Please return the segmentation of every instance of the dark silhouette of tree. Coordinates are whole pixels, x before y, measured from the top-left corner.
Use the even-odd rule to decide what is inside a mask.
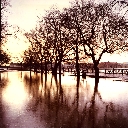
[[[99,81],[99,70],[98,66],[102,57],[104,53],[110,53],[110,54],[119,52],[126,51],[128,43],[127,42],[128,29],[127,19],[125,15],[119,15],[115,9],[115,5],[114,2],[102,3],[96,3],[82,0],[81,2],[75,1],[70,8],[66,8],[61,12],[57,9],[53,9],[47,12],[46,16],[41,19],[38,29],[37,28],[26,36],[29,40],[31,42],[32,50],[34,54],[38,54],[39,61],[45,60],[45,68],[48,60],[49,61],[54,64],[52,71],[53,75],[57,74],[57,70],[60,65],[61,68],[61,62],[64,62],[68,57],[69,53],[73,54],[75,51],[76,66],[76,70],[78,75],[80,74],[79,67],[80,56],[80,52],[83,50],[85,54],[85,57],[91,58],[93,62],[94,66],[96,81],[96,85]]]
[[[69,26],[69,30],[70,29],[74,30],[75,29],[78,34],[79,35],[78,40],[83,46],[85,54],[86,55],[92,59],[94,66],[96,81],[97,84],[99,80],[99,70],[98,66],[101,59],[104,53],[109,53],[111,54],[115,52],[124,51],[127,45],[128,26],[126,18],[120,15],[113,11],[113,8],[111,4],[107,3],[102,3],[96,4],[93,2],[87,2],[85,1],[79,2],[78,1],[74,3],[71,8],[67,9],[67,16],[65,22],[67,22],[67,26]]]
[[[64,9],[62,21],[62,26],[63,24],[64,28],[68,29],[70,37],[68,37],[68,40],[71,44],[72,42],[72,53],[70,54],[74,54],[75,58],[74,58],[76,65],[76,70],[78,78],[80,74],[80,69],[79,62],[81,59],[85,59],[83,60],[87,59],[87,56],[84,55],[83,57],[83,53],[84,51],[80,42],[80,34],[78,30],[77,29],[78,25],[77,27],[77,23],[76,25],[75,22],[77,19],[77,17],[75,15],[76,11],[75,13],[75,9],[73,13],[73,8],[68,8],[70,9]]]
[[[2,50],[0,52],[0,65],[7,63],[10,61],[10,57],[7,53]]]
[[[61,62],[66,60],[64,59],[66,59],[67,55],[68,57],[69,50],[70,52],[73,47],[72,41],[71,43],[69,40],[70,38],[68,37],[71,37],[70,32],[68,29],[63,26],[63,12],[62,14],[59,10],[52,8],[54,9],[49,11],[51,12],[48,12],[44,18],[44,20],[46,28],[45,28],[47,31],[47,43],[48,41],[51,45],[51,48],[50,46],[52,53],[52,61],[54,64],[54,66],[52,70],[52,72],[55,76],[57,74],[57,70],[58,66],[61,66]]]
[[[24,67],[32,69],[30,68],[34,68],[34,62],[37,62],[36,58],[30,48],[24,52],[23,61],[24,63]]]
[[[56,76],[58,67],[60,67],[60,73],[61,71],[61,62],[67,61],[69,58],[71,50],[77,45],[71,41],[73,34],[71,34],[70,30],[64,27],[63,22],[63,13],[61,14],[58,10],[53,8],[53,10],[51,10],[43,17],[39,23],[38,27],[37,27],[29,33],[25,33],[25,35],[30,43],[30,47],[31,51],[32,52],[34,57],[36,56],[37,58],[37,62],[39,59],[40,63],[44,62],[46,67],[47,67],[47,63],[51,62],[52,72],[54,76],[55,74]],[[70,38],[70,42],[69,40]],[[53,62],[53,66],[52,64]],[[46,69],[48,68],[44,68]]]
[[[32,55],[34,59],[34,63],[36,63],[40,64],[41,72],[42,74],[43,72],[43,67],[42,66],[44,59],[46,63],[45,52],[48,50],[44,47],[46,47],[46,45],[45,41],[42,40],[44,39],[43,35],[40,34],[38,29],[36,27],[36,29],[31,31],[31,33],[25,33],[25,35],[28,40],[30,44],[30,48],[31,54]],[[47,55],[48,57],[48,53],[47,51]]]
[[[10,1],[8,0],[2,0],[1,3],[1,35],[0,39],[1,37],[0,42],[0,64],[8,63],[10,61],[10,57],[2,48],[2,47],[4,44],[5,41],[6,43],[6,36],[11,34],[6,33],[8,32],[8,26],[5,14],[6,11],[7,13],[7,6],[10,6]]]

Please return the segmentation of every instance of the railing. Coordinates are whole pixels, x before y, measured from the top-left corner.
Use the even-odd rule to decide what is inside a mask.
[[[121,75],[125,74],[128,74],[128,68],[104,68],[106,69],[103,68],[98,70],[105,72],[103,73],[108,74],[123,74]]]

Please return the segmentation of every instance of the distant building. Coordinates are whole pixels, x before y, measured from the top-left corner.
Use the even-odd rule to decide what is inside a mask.
[[[107,61],[109,62],[101,62],[98,67],[101,68],[122,68],[122,64],[120,63],[115,62],[111,62]]]
[[[75,64],[71,64],[65,63],[62,65],[64,68],[75,68]]]
[[[15,63],[11,62],[10,65],[10,67],[21,67],[21,64],[17,63]]]
[[[123,62],[122,66],[123,65],[122,67],[124,68],[128,68],[128,62]]]

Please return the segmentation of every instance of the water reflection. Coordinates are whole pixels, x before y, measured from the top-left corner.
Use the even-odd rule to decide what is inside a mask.
[[[0,128],[5,128],[4,114],[4,109],[2,100],[3,100],[2,94],[3,88],[7,86],[8,80],[8,79],[3,76],[1,72],[0,74]]]
[[[75,81],[70,84],[65,83],[66,81],[64,83],[60,84],[59,85],[59,80],[53,77],[49,75],[49,81],[47,78],[47,82],[41,87],[43,88],[36,86],[36,90],[38,90],[38,96],[33,96],[35,98],[33,103],[33,98],[32,100],[33,105],[31,103],[31,105],[35,107],[32,109],[34,110],[36,115],[38,111],[40,111],[39,115],[41,120],[45,120],[47,124],[50,124],[46,127],[51,127],[60,128],[58,127],[67,128],[84,128],[88,127],[91,128],[110,127],[121,126],[126,127],[128,126],[127,122],[128,118],[126,115],[124,117],[123,113],[125,113],[124,110],[127,112],[128,110],[123,109],[122,110],[122,106],[117,105],[112,102],[111,101],[112,98],[107,100],[109,101],[108,102],[104,101],[99,91],[98,92],[98,87],[94,86],[90,86],[87,81],[82,81],[86,83],[84,83],[80,82],[83,80],[73,80],[71,76],[70,80]],[[99,87],[102,91],[100,83]],[[33,91],[31,91],[31,95],[33,95]],[[63,77],[63,75],[61,79],[65,79]],[[50,77],[51,77],[51,83],[50,81]]]
[[[3,106],[7,108],[7,106],[9,111],[5,110],[5,120],[9,125],[5,125],[12,128],[16,126],[14,125],[20,126],[25,128],[29,127],[34,128],[34,127],[39,128],[39,127],[50,128],[105,128],[112,128],[119,127],[128,128],[128,92],[128,87],[126,82],[114,82],[110,79],[100,79],[98,86],[94,86],[95,80],[91,78],[84,79],[66,75],[67,76],[57,76],[57,79],[50,74],[40,76],[40,74],[36,74],[32,73],[30,77],[30,72],[22,72],[22,76],[20,72],[8,72],[8,79],[9,81],[2,91],[2,95],[3,95],[2,99],[4,104]]]

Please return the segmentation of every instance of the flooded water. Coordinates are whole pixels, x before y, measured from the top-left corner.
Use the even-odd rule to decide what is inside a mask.
[[[75,76],[69,76],[68,73],[61,77],[61,81],[59,78],[55,79],[51,74],[47,74],[47,78],[44,74],[41,79],[40,73],[36,74],[32,73],[32,78],[29,72],[17,72],[11,71],[13,72],[7,72],[1,73],[0,80],[0,128],[128,128],[128,82],[118,81],[113,81],[113,78],[107,78],[105,79],[101,78],[97,89],[94,84],[95,83],[94,78],[87,77],[86,79],[80,78],[79,82]]]

